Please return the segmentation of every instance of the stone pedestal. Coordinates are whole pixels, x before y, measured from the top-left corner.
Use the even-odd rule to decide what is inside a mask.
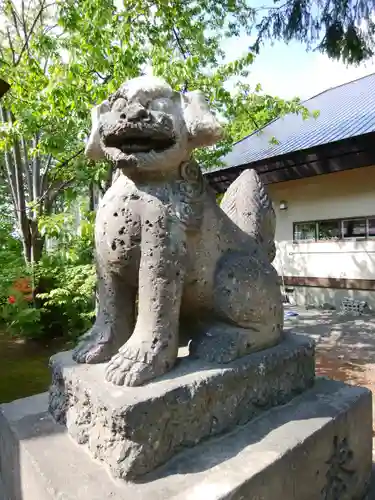
[[[227,431],[239,424],[244,424],[268,408],[288,402],[291,398],[312,386],[315,374],[313,343],[308,338],[288,335],[278,346],[245,357],[223,366],[186,358],[170,373],[151,384],[137,388],[116,387],[104,380],[104,365],[78,365],[72,361],[71,352],[61,353],[51,359],[53,382],[50,392],[50,410],[56,421],[65,424],[69,433],[78,443],[87,445],[93,456],[101,460],[108,466],[115,477],[131,479],[141,476],[167,461],[180,450],[195,445],[204,439]]]
[[[225,366],[204,365],[201,361],[182,360],[175,370],[155,383],[139,388],[117,388],[103,382],[101,366],[75,365],[69,352],[60,354],[52,359],[53,383],[50,393],[20,400],[0,407],[0,500],[169,500],[237,500],[252,499],[273,500],[277,498],[292,500],[363,500],[368,489],[372,465],[372,400],[370,391],[325,379],[314,379],[314,351],[312,343],[304,337],[287,336],[280,346],[247,357]]]
[[[372,442],[371,395],[368,390],[326,380],[318,380],[313,387],[287,404],[264,412],[261,416],[223,436],[213,438],[180,453],[162,467],[144,477],[142,482],[129,482],[112,479],[101,462],[93,460],[85,450],[68,437],[65,427],[56,423],[47,410],[48,394],[42,395],[4,405],[0,417],[0,470],[4,491],[2,500],[238,500],[251,499],[272,500],[276,498],[291,500],[364,500],[370,479],[372,462],[371,452]]]

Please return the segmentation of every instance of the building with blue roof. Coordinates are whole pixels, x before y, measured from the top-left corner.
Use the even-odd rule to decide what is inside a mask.
[[[231,152],[222,159],[225,166],[205,172],[206,178],[218,193],[224,192],[232,181],[245,169],[254,167],[268,187],[277,215],[276,239],[278,251],[274,264],[280,275],[283,288],[290,301],[298,304],[320,306],[327,303],[339,308],[344,298],[350,297],[354,300],[364,300],[375,309],[375,73],[362,78],[325,91],[303,103],[311,112],[318,111],[319,117],[304,119],[299,115],[291,114],[273,121],[258,131],[235,143]]]

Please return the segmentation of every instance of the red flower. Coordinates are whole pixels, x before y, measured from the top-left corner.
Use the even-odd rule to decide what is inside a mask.
[[[22,293],[31,293],[31,286],[30,279],[28,278],[19,278],[14,282],[13,287],[16,290]]]
[[[8,301],[9,304],[14,304],[16,302],[16,298],[13,296],[9,296]]]

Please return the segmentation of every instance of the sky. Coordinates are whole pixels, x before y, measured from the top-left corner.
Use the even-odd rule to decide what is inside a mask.
[[[347,66],[340,62],[330,60],[327,56],[317,52],[306,52],[306,46],[297,42],[293,42],[287,45],[282,42],[277,42],[273,46],[269,44],[263,47],[252,65],[247,82],[254,86],[259,82],[265,92],[286,99],[297,97],[305,100],[325,90],[375,72],[375,60],[364,63],[358,66]],[[236,39],[232,39],[222,45],[229,60],[234,59],[251,45],[251,38],[244,35]]]

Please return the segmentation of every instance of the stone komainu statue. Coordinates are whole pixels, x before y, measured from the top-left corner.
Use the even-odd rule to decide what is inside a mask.
[[[126,82],[114,95],[93,110],[91,135],[86,148],[86,155],[93,160],[108,159],[118,169],[119,175],[102,200],[97,213],[95,231],[97,270],[99,285],[99,308],[95,324],[81,340],[74,352],[74,359],[80,363],[97,363],[109,361],[105,377],[116,385],[138,386],[171,370],[176,362],[180,335],[190,337],[190,354],[215,362],[225,363],[244,355],[276,344],[282,335],[283,311],[277,274],[271,264],[275,253],[274,241],[275,215],[264,187],[254,170],[244,171],[228,189],[219,208],[214,194],[206,184],[198,165],[192,158],[194,148],[215,144],[221,135],[221,127],[211,112],[202,94],[198,92],[182,94],[175,92],[162,80],[152,77],[141,77]],[[135,319],[135,305],[138,296],[138,313]]]

